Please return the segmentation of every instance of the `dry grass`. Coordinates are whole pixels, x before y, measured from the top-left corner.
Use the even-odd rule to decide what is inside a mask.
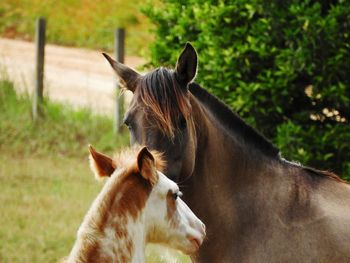
[[[149,31],[150,25],[147,19],[140,11],[140,7],[144,1],[138,0],[109,0],[105,1],[85,0],[63,0],[59,1],[51,0],[44,1],[40,0],[0,0],[0,35],[11,38],[16,38],[18,37],[30,40],[34,38],[34,28],[35,20],[39,15],[48,18],[47,37],[49,42],[59,44],[113,50],[114,30],[118,27],[125,27],[127,31],[126,47],[127,53],[138,55],[147,49],[147,44],[151,39],[151,35]]]

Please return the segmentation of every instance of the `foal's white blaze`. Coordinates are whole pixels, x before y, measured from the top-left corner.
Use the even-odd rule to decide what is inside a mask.
[[[179,188],[176,183],[167,178],[164,174],[158,171],[159,178],[158,182],[153,188],[145,207],[145,217],[147,232],[147,242],[164,243],[187,254],[191,254],[197,251],[199,247],[202,243],[205,237],[205,226],[181,199],[180,197],[174,198],[174,194],[179,193]]]

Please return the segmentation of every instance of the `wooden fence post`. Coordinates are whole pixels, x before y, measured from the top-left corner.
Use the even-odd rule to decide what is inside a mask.
[[[35,79],[35,87],[33,99],[33,105],[32,110],[33,118],[35,121],[42,112],[41,110],[43,99],[43,90],[44,68],[45,45],[45,43],[46,19],[39,17],[36,22],[36,33],[35,38],[36,52],[36,56]]]
[[[114,125],[115,133],[119,133],[121,130],[124,111],[124,98],[122,93],[121,93],[118,81],[116,81],[116,96],[115,115],[115,119],[114,117],[115,122]],[[125,29],[123,28],[117,28],[115,31],[115,57],[118,62],[124,63],[125,40]]]

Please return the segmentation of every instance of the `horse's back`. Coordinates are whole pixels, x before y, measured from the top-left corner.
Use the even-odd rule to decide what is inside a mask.
[[[317,186],[311,189],[306,201],[301,205],[295,208],[293,218],[289,218],[288,222],[281,223],[276,229],[279,234],[275,233],[277,237],[274,241],[274,248],[268,256],[265,261],[261,261],[256,258],[253,262],[345,262],[350,262],[350,185],[335,180],[331,178],[320,178]],[[297,217],[299,212],[305,215]],[[269,252],[269,247],[264,248]],[[265,253],[260,251],[262,256]]]
[[[266,219],[259,219],[253,227],[255,231],[248,231],[252,234],[241,236],[241,240],[232,247],[239,247],[234,254],[230,255],[232,260],[238,262],[267,262],[271,263],[278,262],[337,262],[341,263],[350,262],[350,185],[326,177],[314,178],[315,185],[310,186],[308,179],[304,180],[307,175],[299,174],[294,176],[301,176],[302,180],[291,178],[299,183],[287,189],[283,195],[279,196],[274,206],[276,210],[264,209],[260,209],[260,217]],[[287,187],[276,190],[279,192]]]
[[[323,211],[325,218],[322,229],[320,229],[324,234],[323,239],[327,240],[329,244],[334,250],[334,255],[346,255],[347,261],[345,262],[350,262],[350,185],[332,180],[329,180],[320,187],[318,192],[320,209]],[[343,262],[341,261],[332,261],[335,262]]]

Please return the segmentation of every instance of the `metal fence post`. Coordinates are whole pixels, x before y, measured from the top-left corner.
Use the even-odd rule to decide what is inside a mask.
[[[123,115],[124,113],[124,99],[123,95],[120,90],[120,87],[118,81],[116,81],[116,99],[115,116],[114,121],[115,119],[114,128],[116,133],[120,132],[121,131]],[[118,62],[124,63],[125,39],[125,29],[123,28],[117,28],[115,31],[115,57]]]
[[[36,33],[35,37],[36,55],[35,79],[35,87],[33,99],[33,105],[32,109],[33,119],[36,120],[41,113],[41,109],[43,100],[43,89],[44,67],[45,46],[45,42],[46,20],[40,16],[36,21]]]

